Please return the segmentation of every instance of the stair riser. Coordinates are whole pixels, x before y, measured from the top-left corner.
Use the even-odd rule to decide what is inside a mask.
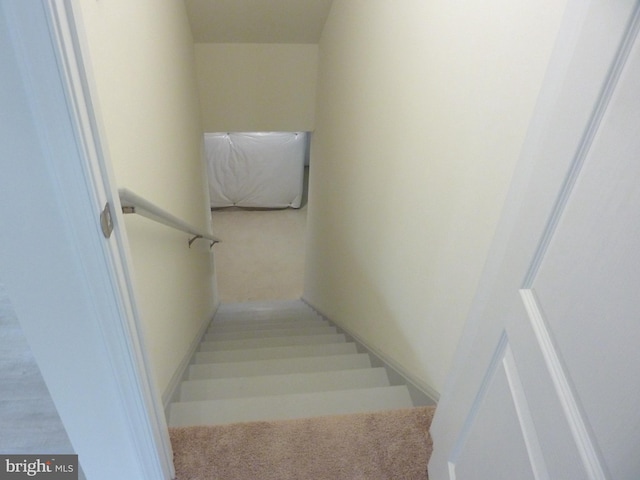
[[[219,351],[234,350],[254,348],[261,348],[303,345],[313,345],[333,343],[345,343],[347,338],[342,334],[332,334],[328,335],[294,336],[283,337],[259,338],[249,339],[205,342],[201,343],[199,350],[202,352],[209,351]]]
[[[195,425],[211,425],[262,420],[275,420],[301,418],[315,416],[346,414],[397,408],[409,408],[413,405],[406,387],[380,387],[378,388],[330,392],[322,392],[276,396],[174,403],[171,407],[169,425],[173,427]]]
[[[376,369],[360,369],[300,374],[279,375],[212,380],[192,381],[184,382],[181,387],[180,401],[195,401],[278,395],[300,393],[307,393],[390,386],[385,369],[379,368]]]
[[[356,346],[301,301],[285,301],[221,305],[189,369],[189,380],[183,382],[180,391],[180,401],[170,404],[169,426],[211,425],[260,420],[274,420],[354,413],[397,408],[410,408],[412,403],[407,386],[391,386],[384,368],[372,368],[369,354],[359,354]]]
[[[257,332],[251,331],[206,333],[205,337],[205,341],[241,340],[242,339],[292,336],[305,335],[324,335],[337,333],[337,327],[302,327],[300,328],[290,328],[262,330]]]
[[[232,362],[273,359],[282,358],[309,357],[357,353],[357,349],[354,343],[338,343],[334,344],[312,345],[249,349],[247,350],[235,350],[215,352],[198,352],[195,356],[195,363],[199,364],[204,363]]]
[[[234,314],[238,315],[259,314],[266,314],[270,313],[275,314],[282,312],[286,312],[315,313],[309,306],[299,300],[292,300],[288,301],[274,301],[256,302],[234,303],[224,303],[219,306],[217,314]]]
[[[370,359],[367,354],[353,354],[349,355],[337,355],[333,356],[267,360],[247,362],[234,362],[214,364],[199,364],[189,366],[189,380],[259,376],[264,375],[273,375],[295,373],[304,373],[367,368],[371,367]]]
[[[236,322],[259,321],[288,320],[293,320],[297,319],[304,320],[322,320],[322,317],[312,312],[296,312],[292,311],[290,312],[260,313],[232,314],[226,314],[216,313],[215,318],[217,322]]]
[[[208,329],[206,333],[223,332],[246,331],[254,331],[285,328],[289,329],[315,327],[327,327],[331,326],[328,322],[320,320],[278,320],[280,321],[248,323],[241,323],[235,324],[230,322],[218,324],[214,321]]]

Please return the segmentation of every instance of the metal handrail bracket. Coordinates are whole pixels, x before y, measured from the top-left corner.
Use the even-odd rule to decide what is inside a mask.
[[[147,200],[131,191],[123,188],[118,190],[120,200],[122,208],[123,214],[137,214],[192,235],[188,242],[189,248],[196,239],[206,239],[211,242],[210,247],[221,241],[219,238],[202,231],[179,218],[164,210]]]

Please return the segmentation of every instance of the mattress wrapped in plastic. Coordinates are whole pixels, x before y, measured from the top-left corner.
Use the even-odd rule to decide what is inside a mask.
[[[259,132],[257,133],[205,133],[205,148],[207,163],[210,198],[212,208],[232,206],[265,208],[299,208],[302,200],[304,167],[306,148],[306,132]]]

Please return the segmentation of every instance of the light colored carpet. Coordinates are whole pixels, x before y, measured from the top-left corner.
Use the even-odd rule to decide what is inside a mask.
[[[417,408],[381,412],[268,422],[255,422],[216,426],[202,426],[170,428],[171,441],[173,446],[177,480],[408,480],[427,479],[426,468],[433,447],[428,430],[436,407],[415,407]]]
[[[306,208],[298,210],[293,209],[271,210],[249,210],[233,209],[219,210],[212,212],[213,233],[223,241],[214,247],[218,289],[221,301],[227,303],[300,298],[303,292],[305,248]]]
[[[305,253],[305,238],[307,207],[308,168],[305,168],[305,178],[302,208],[298,209],[291,208],[276,210],[242,209],[234,207],[212,211],[213,233],[223,240],[214,247],[218,288],[221,301],[226,303],[299,298],[303,295]]]

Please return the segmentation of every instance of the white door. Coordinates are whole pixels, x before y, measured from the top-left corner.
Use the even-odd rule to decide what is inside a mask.
[[[521,159],[481,285],[432,426],[435,449],[429,467],[430,479],[518,480],[523,479],[640,479],[640,40],[636,39],[640,21],[638,2],[618,1],[573,2],[569,7]]]

